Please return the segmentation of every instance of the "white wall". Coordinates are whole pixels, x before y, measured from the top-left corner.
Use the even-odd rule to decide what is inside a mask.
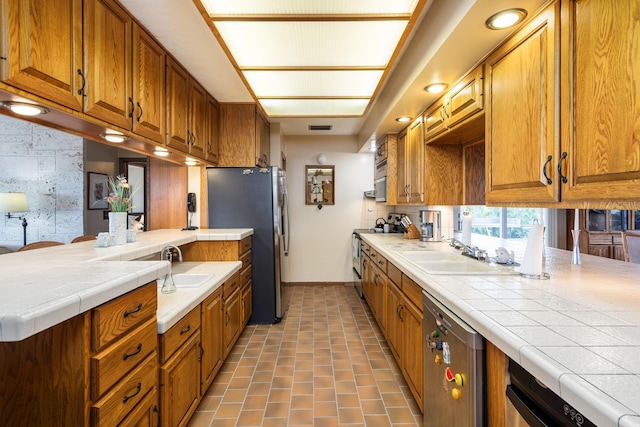
[[[6,116],[0,115],[0,192],[26,192],[31,212],[24,213],[28,221],[27,234],[27,243],[43,240],[54,240],[67,243],[73,238],[83,234],[83,209],[86,198],[83,185],[83,139],[77,136]],[[5,213],[0,213],[0,245],[9,247],[15,250],[23,245],[23,229],[19,219],[7,219]]]
[[[351,236],[353,229],[367,227],[368,220],[371,215],[367,210],[368,202],[363,196],[364,191],[373,189],[373,154],[357,154],[357,137],[297,136],[285,136],[285,153],[287,160],[287,185],[290,203],[291,231],[290,255],[283,260],[282,281],[287,282],[352,282]],[[327,158],[326,165],[335,165],[335,205],[325,205],[321,210],[315,205],[305,205],[305,165],[317,165],[317,156],[321,152]]]

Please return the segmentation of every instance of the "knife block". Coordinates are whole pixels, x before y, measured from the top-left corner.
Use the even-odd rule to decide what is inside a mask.
[[[416,226],[414,225],[416,224],[411,223],[404,234],[404,238],[407,239],[418,239],[420,236],[420,232]]]

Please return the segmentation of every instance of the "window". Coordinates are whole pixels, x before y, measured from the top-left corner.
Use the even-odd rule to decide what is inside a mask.
[[[472,235],[477,235],[497,238],[502,239],[509,239],[526,240],[532,224],[536,223],[548,224],[547,209],[531,208],[511,208],[497,207],[475,206],[460,206],[460,212],[469,212],[472,217]]]

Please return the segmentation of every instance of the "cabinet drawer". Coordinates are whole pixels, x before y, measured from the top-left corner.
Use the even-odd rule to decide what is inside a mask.
[[[241,255],[239,259],[242,263],[241,271],[245,269],[251,264],[252,260],[252,254],[251,250],[250,250],[245,253]]]
[[[163,334],[159,336],[160,352],[160,362],[163,363],[167,361],[175,351],[191,337],[200,327],[200,306],[197,306],[167,331]]]
[[[366,255],[370,256],[371,250],[370,246],[367,243],[363,242],[361,244],[362,253],[363,251]]]
[[[422,288],[414,281],[405,275],[403,273],[402,278],[402,289],[404,293],[406,298],[414,304],[418,308],[421,313],[422,309]]]
[[[389,261],[387,264],[387,272],[388,278],[392,281],[400,288],[402,285],[402,274],[400,270],[391,263]]]
[[[233,276],[228,279],[223,285],[223,294],[225,298],[227,298],[240,287],[240,276],[239,272],[236,272]]]
[[[95,400],[104,393],[121,378],[130,371],[150,354],[157,349],[157,329],[156,318],[154,317],[124,338],[91,358],[91,398]]]
[[[148,318],[155,315],[157,308],[157,286],[155,281],[92,310],[92,347],[93,351],[98,351],[124,333],[136,327]]]
[[[119,425],[126,415],[133,410],[136,406],[157,383],[157,353],[153,352],[143,363],[128,375],[120,382],[108,393],[91,407],[92,426],[107,427]]]
[[[387,272],[387,260],[380,254],[376,252],[375,254],[375,258],[373,257],[372,256],[372,260],[375,264],[382,272],[386,274]]]
[[[244,253],[251,249],[252,245],[251,236],[247,236],[249,237],[243,238],[240,242],[238,255],[240,256]]]
[[[153,388],[118,427],[156,427],[160,425],[160,417],[158,405],[158,392],[156,388]]]
[[[252,276],[252,267],[250,264],[248,267],[241,271],[240,276],[240,281],[241,285],[245,285],[247,282],[251,280]]]
[[[608,245],[613,244],[614,238],[613,240],[613,236],[610,234],[598,234],[591,232],[593,233],[589,233],[589,244],[592,245],[596,245],[601,244]]]

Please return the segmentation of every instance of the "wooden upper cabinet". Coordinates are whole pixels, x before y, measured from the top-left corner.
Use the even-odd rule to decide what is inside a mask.
[[[397,197],[396,204],[404,204],[408,203],[408,191],[407,172],[408,146],[408,141],[407,137],[408,131],[406,128],[399,133],[396,148],[396,169]],[[387,199],[388,203],[393,204],[394,201]]]
[[[85,5],[85,13],[84,28],[85,33],[84,54],[84,76],[86,83],[84,90],[85,100],[85,113],[96,118],[126,129],[130,129],[134,110],[134,102],[132,96],[132,32],[134,23],[128,13],[113,0],[86,0]]]
[[[220,139],[219,166],[251,167],[256,166],[265,167],[269,165],[270,135],[270,127],[268,122],[262,115],[255,104],[229,104],[221,103],[220,108]]]
[[[424,114],[424,134],[425,140],[429,140],[441,134],[447,130],[446,110],[443,98],[428,108]]]
[[[188,101],[189,75],[185,69],[175,61],[168,57],[167,63],[166,82],[167,110],[167,146],[183,152],[188,152],[188,117],[189,105]]]
[[[447,126],[451,128],[477,113],[483,110],[483,96],[484,92],[483,83],[483,64],[481,64],[464,77],[447,93],[445,113],[447,118]]]
[[[562,165],[562,172],[569,180],[562,188],[562,199],[566,201],[590,201],[592,206],[599,201],[612,202],[621,207],[627,202],[630,207],[636,206],[640,196],[640,120],[638,120],[640,107],[640,87],[637,83],[640,79],[640,30],[636,20],[629,18],[640,16],[640,2],[631,0],[576,0],[562,3],[561,86],[562,90],[561,119],[562,152],[568,154]],[[610,32],[602,29],[615,29]]]
[[[486,129],[486,202],[491,205],[517,201],[536,202],[555,202],[559,200],[559,182],[557,169],[559,149],[559,140],[556,130],[557,123],[556,108],[559,100],[555,77],[559,69],[559,37],[557,13],[558,3],[554,3],[521,29],[486,60],[485,93],[487,99],[485,115]]]
[[[422,116],[411,124],[408,132],[409,146],[408,157],[407,180],[409,187],[409,204],[422,204],[424,201],[424,169],[425,165],[424,150],[423,121]]]
[[[216,165],[219,163],[219,106],[216,100],[212,96],[208,96],[207,101],[209,121],[208,122],[206,149],[206,160]]]
[[[82,68],[82,0],[4,0],[0,6],[4,17],[0,34],[0,58],[0,80],[7,84],[78,111],[82,109],[82,95],[77,91],[81,88],[82,79],[77,71]]]
[[[163,48],[145,31],[140,27],[134,24],[133,31],[133,99],[135,106],[132,131],[137,134],[145,136],[158,142],[164,143],[166,122],[165,115],[166,106],[165,99],[165,64],[166,54]]]
[[[190,110],[189,119],[190,119],[189,132],[190,142],[189,153],[201,159],[206,159],[205,154],[208,136],[208,126],[207,122],[209,117],[208,112],[207,93],[201,85],[193,79],[190,79],[190,88],[189,92],[190,98]]]

